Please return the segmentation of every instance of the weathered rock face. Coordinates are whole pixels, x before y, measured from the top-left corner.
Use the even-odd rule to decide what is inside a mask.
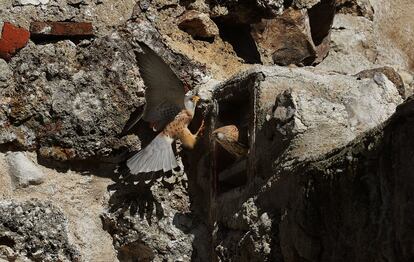
[[[412,149],[413,142],[409,133],[414,124],[411,120],[413,115],[413,100],[411,99],[397,109],[397,113],[384,125],[357,139],[345,147],[316,161],[296,166],[289,172],[282,174],[280,179],[268,183],[269,191],[258,197],[256,203],[262,211],[270,211],[275,204],[270,197],[282,194],[276,192],[279,187],[289,187],[297,194],[291,194],[281,206],[282,215],[280,219],[280,243],[284,257],[289,261],[295,261],[301,258],[312,261],[385,260],[408,261],[413,257],[411,231],[412,215],[411,198],[413,185],[411,176],[413,154]],[[387,244],[391,238],[393,243],[392,247]]]
[[[97,169],[88,169],[88,173],[71,171],[68,167],[56,165],[52,168],[47,168],[36,161],[36,154],[30,153],[25,153],[26,158],[44,174],[43,183],[36,185],[30,185],[26,187],[15,187],[10,172],[6,154],[0,153],[0,197],[3,203],[11,203],[11,206],[25,206],[25,213],[20,214],[21,219],[27,215],[27,221],[36,222],[36,228],[43,229],[40,233],[43,240],[56,235],[55,229],[60,228],[65,234],[65,238],[59,236],[59,241],[64,242],[67,236],[67,243],[76,250],[80,261],[116,261],[116,254],[112,244],[112,240],[109,234],[103,230],[100,216],[104,209],[104,205],[108,202],[107,185],[114,183],[108,177],[112,170],[110,165],[105,165]],[[27,247],[31,243],[28,239],[30,235],[25,238],[19,238],[19,247]],[[8,246],[5,250],[12,251],[11,254],[21,254],[18,250]],[[4,213],[0,214],[0,217],[11,215],[15,211],[11,209]],[[47,214],[42,213],[45,207],[54,212]],[[36,235],[28,227],[24,233]],[[54,256],[60,251],[53,249],[50,253]],[[79,165],[71,165],[72,168],[81,169]],[[49,252],[45,250],[42,256],[47,257]],[[62,225],[59,219],[62,217],[66,220]],[[88,166],[98,167],[98,164],[88,164]],[[37,214],[36,218],[27,214]],[[33,261],[45,261],[43,258]]]
[[[31,21],[82,21],[93,22],[96,29],[97,34],[102,36],[110,32],[113,27],[124,24],[131,16],[133,8],[135,4],[135,0],[115,1],[76,0],[8,0],[0,2],[0,10],[2,10],[0,18],[0,22],[5,21],[9,21],[28,29]]]
[[[0,27],[13,23],[26,36],[0,63],[0,223],[0,260],[127,261],[334,261],[375,260],[408,261],[412,258],[411,207],[412,140],[410,136],[413,103],[411,98],[384,124],[401,102],[414,91],[412,52],[413,4],[406,0],[256,0],[252,1],[160,0],[155,1],[43,0],[0,0]],[[145,89],[134,54],[140,51],[138,42],[144,42],[163,58],[179,78],[197,90],[203,99],[193,123],[197,127],[202,118],[206,118],[207,128],[194,151],[177,149],[186,167],[161,179],[161,174],[130,176],[122,163],[131,152],[148,143],[154,134],[142,121],[126,135],[126,126],[134,121],[143,109]],[[238,124],[242,142],[250,145],[248,158],[236,160],[224,154],[210,139],[212,129],[225,124]],[[29,43],[25,29],[33,32]],[[35,168],[37,176],[29,176]]]
[[[408,137],[412,126],[413,99],[398,108],[397,112],[386,124],[374,129],[363,136],[356,139],[343,148],[335,150],[315,160],[309,159],[301,163],[291,165],[287,170],[282,163],[276,163],[273,167],[276,175],[269,179],[259,183],[260,193],[256,194],[258,185],[252,185],[242,195],[241,202],[235,210],[221,209],[217,231],[216,254],[221,259],[228,260],[263,261],[274,260],[297,261],[303,259],[310,261],[322,261],[379,260],[384,257],[389,260],[409,261],[412,256],[410,232],[412,210],[409,199],[412,191],[411,175],[412,151],[412,139]],[[219,196],[220,201],[224,201],[220,207],[235,203],[234,196],[226,201],[227,196]],[[389,239],[393,239],[393,247],[388,246]],[[243,201],[248,194],[252,197]]]
[[[316,56],[315,48],[311,37],[311,33],[308,16],[306,11],[300,11],[292,9],[286,11],[279,17],[269,20],[264,20],[260,23],[254,24],[252,34],[258,46],[259,52],[262,54],[261,61],[267,64],[277,64],[281,65],[300,64],[308,63],[314,60]]]
[[[68,241],[68,237],[66,229],[67,225],[67,221],[62,212],[50,203],[45,203],[34,201],[19,203],[0,201],[0,245],[11,248],[14,252],[0,253],[0,257],[12,261],[20,257],[26,257],[34,261],[79,261],[80,257],[78,252]],[[7,247],[2,250],[8,250]]]
[[[255,163],[253,167],[247,167],[246,182],[228,187],[231,181],[223,181],[221,177],[226,172],[217,171],[215,198],[210,212],[215,218],[211,224],[216,226],[213,238],[216,254],[221,260],[261,261],[271,261],[283,258],[288,261],[297,261],[300,256],[312,261],[317,261],[325,247],[317,241],[312,241],[312,233],[303,234],[302,229],[287,226],[288,221],[283,218],[289,210],[293,208],[293,218],[309,205],[307,198],[301,203],[292,202],[291,197],[299,195],[314,187],[311,175],[301,175],[304,170],[302,164],[330,156],[332,151],[345,146],[364,133],[386,121],[395,111],[402,99],[395,85],[382,74],[366,79],[338,74],[326,74],[322,72],[303,69],[289,69],[281,67],[259,67],[228,81],[220,89],[232,88],[233,92],[239,89],[233,87],[240,85],[239,90],[245,90],[237,96],[249,97],[253,93],[253,102],[242,102],[253,108],[261,108],[248,117],[248,124],[246,128],[242,120],[226,111],[226,104],[237,98],[231,98],[218,101],[218,110],[223,115],[228,115],[226,119],[218,117],[218,121],[227,121],[239,124],[242,129],[247,128],[249,134],[250,152],[246,163]],[[304,213],[302,221],[307,226],[312,221],[312,214]],[[342,174],[345,170],[338,168],[327,172]],[[243,172],[233,179],[243,180]],[[290,245],[300,246],[300,250],[292,250]],[[246,81],[254,76],[258,81]],[[202,171],[196,176],[204,176]],[[219,93],[227,94],[224,90]],[[233,116],[237,118],[227,119]]]
[[[261,109],[256,113],[255,155],[262,159],[263,164],[255,163],[258,174],[264,175],[270,166],[268,157],[279,160],[278,162],[287,164],[293,161],[302,161],[307,158],[317,157],[346,144],[364,132],[380,124],[393,114],[397,105],[401,103],[402,99],[393,83],[382,73],[371,79],[359,79],[355,76],[346,76],[339,74],[327,74],[317,71],[309,71],[305,69],[289,69],[281,67],[258,67],[254,70],[243,74],[228,82],[232,83],[237,82],[243,83],[245,78],[249,78],[251,74],[263,74],[264,80],[256,87],[256,106]]]
[[[396,72],[396,70],[390,67],[382,67],[378,68],[370,69],[362,71],[355,75],[359,78],[371,78],[373,79],[378,74],[382,74],[384,75],[394,84],[402,98],[406,98],[406,94],[405,85],[403,79],[400,74]]]
[[[337,11],[340,13],[349,14],[357,16],[362,16],[368,18],[369,20],[373,20],[374,16],[374,10],[369,0],[338,0],[336,5],[337,7]]]
[[[185,31],[194,37],[203,38],[213,38],[219,34],[219,30],[216,24],[210,19],[208,15],[192,10],[190,10],[182,15],[179,20],[178,24],[179,28]]]
[[[3,123],[2,136],[8,136],[12,139],[3,142],[15,142],[24,149],[34,149],[38,148],[41,156],[64,160],[77,158],[82,159],[98,154],[104,154],[111,151],[111,145],[123,144],[113,136],[120,133],[131,111],[142,104],[143,88],[139,83],[138,68],[134,65],[135,58],[128,43],[120,39],[119,35],[115,34],[93,42],[85,42],[83,48],[76,47],[71,41],[62,41],[57,44],[31,45],[22,51],[11,63],[11,68],[15,73],[16,84],[2,91],[3,95],[2,108],[9,121]]]
[[[344,73],[356,74],[357,73],[368,68],[373,67],[378,54],[375,45],[375,41],[374,26],[373,22],[363,17],[337,14],[332,27],[331,42],[331,48],[329,56],[317,66],[319,68],[323,70]]]
[[[378,67],[373,65],[388,65],[398,68],[412,68],[413,55],[409,47],[413,40],[414,20],[408,19],[406,15],[414,10],[414,3],[401,0],[397,0],[384,2],[376,0],[371,1],[359,0],[361,1],[347,0],[345,1],[339,1],[338,11],[346,14],[337,14],[332,29],[332,39],[330,55],[321,63],[320,68],[333,71],[354,74],[369,68]],[[375,18],[371,18],[370,13],[372,7]],[[350,15],[346,6],[350,6],[352,10]],[[401,31],[400,28],[406,28]],[[396,6],[395,10],[392,6]]]
[[[102,217],[104,228],[113,238],[115,248],[118,252],[118,260],[123,261],[131,261],[135,260],[144,261],[189,261],[197,252],[193,250],[193,243],[196,237],[200,237],[197,231],[201,229],[194,223],[190,211],[190,204],[187,189],[187,179],[183,173],[174,175],[167,179],[154,179],[148,184],[132,180],[120,181],[112,186],[113,193],[109,202],[109,209]]]

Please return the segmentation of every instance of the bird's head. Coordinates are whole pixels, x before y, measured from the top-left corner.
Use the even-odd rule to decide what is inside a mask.
[[[218,141],[226,141],[224,140],[236,142],[238,139],[239,133],[237,127],[233,125],[227,125],[229,126],[224,126],[217,129],[212,132],[213,137]]]
[[[185,108],[193,114],[195,114],[194,113],[197,103],[200,99],[201,98],[196,95],[187,95],[186,97],[185,95],[184,104]]]
[[[222,140],[224,138],[224,134],[217,129],[213,131],[212,134],[213,137],[218,140]]]

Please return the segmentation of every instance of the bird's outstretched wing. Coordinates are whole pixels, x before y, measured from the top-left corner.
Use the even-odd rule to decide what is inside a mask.
[[[185,89],[183,84],[167,64],[162,59],[162,58],[146,45],[140,42],[140,46],[143,52],[136,54],[141,75],[147,88],[145,93],[146,103],[143,115],[144,120],[155,124],[154,126],[156,130],[162,130],[167,124],[171,122],[174,118],[184,107],[184,103]]]

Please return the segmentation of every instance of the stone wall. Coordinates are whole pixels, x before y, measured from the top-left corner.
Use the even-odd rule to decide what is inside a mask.
[[[0,5],[0,260],[16,261],[409,261],[413,258],[411,221],[412,128],[414,75],[412,47],[414,20],[410,15],[414,5],[410,0],[278,0],[274,1],[140,0],[4,0]],[[139,42],[145,43],[160,55],[182,81],[201,96],[204,102],[196,109],[195,126],[205,117],[207,129],[193,152],[177,147],[183,165],[175,172],[131,176],[124,161],[156,135],[143,120],[137,122],[145,104],[146,88],[141,78],[135,54],[140,51]],[[209,135],[216,126],[238,123],[250,150],[248,157],[238,162],[225,154]],[[243,168],[239,176],[219,177],[226,168]]]

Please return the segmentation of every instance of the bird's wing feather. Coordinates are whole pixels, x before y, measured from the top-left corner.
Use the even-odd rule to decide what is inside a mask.
[[[173,141],[173,139],[161,133],[154,138],[148,146],[143,149],[127,160],[127,165],[130,170],[131,174],[136,174],[140,173],[153,172],[157,171],[162,170],[166,172],[177,167],[178,165],[171,144]],[[164,161],[168,158],[168,162]]]
[[[164,62],[160,56],[158,55],[146,45],[142,43],[139,44],[144,52],[136,54],[141,75],[147,88],[145,93],[146,103],[143,118],[146,121],[156,123],[156,128],[159,130],[174,119],[175,115],[184,108],[184,101],[185,91],[183,83],[178,78],[168,65]]]

